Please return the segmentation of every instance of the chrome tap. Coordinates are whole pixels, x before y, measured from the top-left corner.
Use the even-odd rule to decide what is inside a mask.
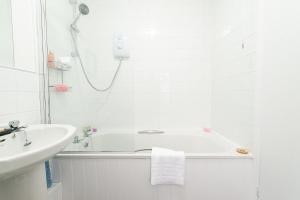
[[[15,120],[8,122],[8,127],[4,127],[0,129],[0,136],[4,136],[6,135],[13,134],[12,137],[13,138],[17,137],[16,136],[16,133],[21,132],[23,132],[25,137],[25,142],[24,146],[29,146],[32,142],[28,140],[26,130],[25,130],[28,126],[26,125],[20,126],[20,121],[16,120]],[[3,142],[7,139],[4,139],[0,141],[1,142]]]
[[[93,129],[89,126],[85,127],[84,126],[82,130],[83,132],[83,137],[88,137],[93,134],[91,132],[92,130]]]
[[[73,144],[77,144],[81,142],[82,140],[83,142],[83,139],[79,139],[79,136],[75,136],[73,139]]]
[[[16,120],[15,120],[8,122],[8,127],[4,127],[0,128],[0,136],[8,135],[9,134],[14,133],[13,137],[15,137],[15,133],[18,132],[22,131],[23,129],[27,128],[27,125],[19,126],[20,125],[20,121]]]

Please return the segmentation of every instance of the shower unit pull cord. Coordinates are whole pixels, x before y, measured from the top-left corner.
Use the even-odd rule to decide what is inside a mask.
[[[78,47],[76,39],[74,33],[74,31],[71,26],[71,34],[74,45],[75,52],[77,56],[83,73],[86,80],[92,89],[93,89],[98,92],[105,92],[109,90],[113,85],[116,79],[121,67],[122,63],[122,59],[119,60],[119,63],[112,79],[108,87],[101,89],[97,88],[90,80],[85,69],[80,53],[78,49]]]
[[[79,51],[77,41],[76,34],[79,34],[79,31],[76,25],[78,21],[82,15],[88,15],[89,13],[89,9],[87,5],[82,3],[82,4],[79,5],[78,10],[79,8],[79,13],[70,26],[70,31],[72,40],[74,45],[75,53],[78,58],[82,70],[85,78],[91,88],[98,92],[105,92],[109,90],[113,85],[116,79],[122,64],[122,58],[119,59],[119,63],[112,79],[108,87],[101,89],[97,88],[90,80],[84,66],[84,64]]]

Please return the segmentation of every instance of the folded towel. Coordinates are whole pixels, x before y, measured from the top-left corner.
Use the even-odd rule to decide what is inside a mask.
[[[185,157],[184,152],[180,151],[175,151],[167,149],[160,148],[154,147],[153,149],[152,147],[151,160],[151,185],[169,184],[184,185],[185,163]]]

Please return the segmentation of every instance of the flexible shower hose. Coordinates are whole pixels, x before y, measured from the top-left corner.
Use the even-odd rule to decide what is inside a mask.
[[[71,28],[71,35],[74,45],[75,52],[78,57],[78,58],[82,71],[87,82],[91,88],[98,92],[105,92],[109,90],[113,85],[116,79],[122,64],[122,59],[119,60],[119,63],[112,79],[112,80],[108,86],[108,87],[101,89],[97,88],[90,80],[85,69],[80,53],[78,49],[78,47],[76,39],[73,31]]]

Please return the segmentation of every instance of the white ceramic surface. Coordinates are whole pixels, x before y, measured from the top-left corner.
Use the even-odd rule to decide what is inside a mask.
[[[45,160],[51,157],[63,149],[67,144],[71,142],[73,136],[76,129],[74,127],[66,125],[32,125],[25,129],[27,134],[28,140],[32,142],[29,146],[24,146],[25,142],[25,137],[24,132],[16,133],[16,137],[12,137],[12,134],[5,136],[1,137],[1,139],[5,138],[6,140],[0,144],[0,180],[8,177],[16,175],[24,169],[33,165],[37,163]]]
[[[102,132],[92,135],[88,138],[82,139],[80,143],[71,143],[59,154],[68,154],[78,152],[101,152],[106,153],[97,155],[97,157],[104,155],[106,158],[111,153],[114,158],[118,152],[121,156],[127,153],[132,157],[140,157],[144,155],[148,158],[149,154],[149,150],[153,147],[159,147],[183,151],[185,152],[187,157],[191,156],[194,157],[207,157],[205,156],[219,157],[220,155],[230,157],[241,156],[235,152],[239,146],[216,132],[208,133],[201,131],[195,131],[191,132],[187,131],[172,131],[168,130],[163,134],[136,134],[128,132]]]
[[[151,163],[150,152],[138,153],[88,152],[69,153],[59,154],[53,161],[54,181],[63,183],[63,200],[78,200],[87,199],[91,200],[106,199],[122,200],[126,199],[137,200],[193,200],[197,199],[218,200],[222,199],[229,200],[255,200],[254,161],[251,156],[225,155],[221,153],[210,154],[206,153],[186,153],[186,168],[185,185],[182,187],[171,185],[152,186],[150,183]],[[187,135],[185,140],[189,139]],[[204,143],[210,140],[204,140]]]
[[[0,16],[5,15],[6,12],[11,12],[12,18],[12,27],[11,32],[13,40],[13,52],[12,57],[13,62],[1,62],[0,67],[0,97],[1,101],[0,108],[0,124],[6,124],[11,120],[17,119],[26,124],[39,124],[44,115],[40,113],[40,105],[39,101],[40,93],[42,90],[42,84],[39,85],[40,72],[41,60],[41,50],[37,43],[41,39],[39,27],[35,21],[41,16],[37,11],[40,6],[38,1],[25,0],[23,1],[13,0],[7,1],[5,0],[0,2],[1,6]],[[0,35],[4,34],[8,34],[9,30],[4,27],[6,24],[0,22],[1,30]],[[0,39],[1,46],[0,49],[6,47],[9,41],[4,36],[5,42]],[[4,54],[2,51],[0,58],[11,52],[10,48],[6,48]],[[11,4],[11,9],[9,9],[7,3]],[[2,7],[6,11],[2,13]],[[6,61],[9,57],[7,55]]]

